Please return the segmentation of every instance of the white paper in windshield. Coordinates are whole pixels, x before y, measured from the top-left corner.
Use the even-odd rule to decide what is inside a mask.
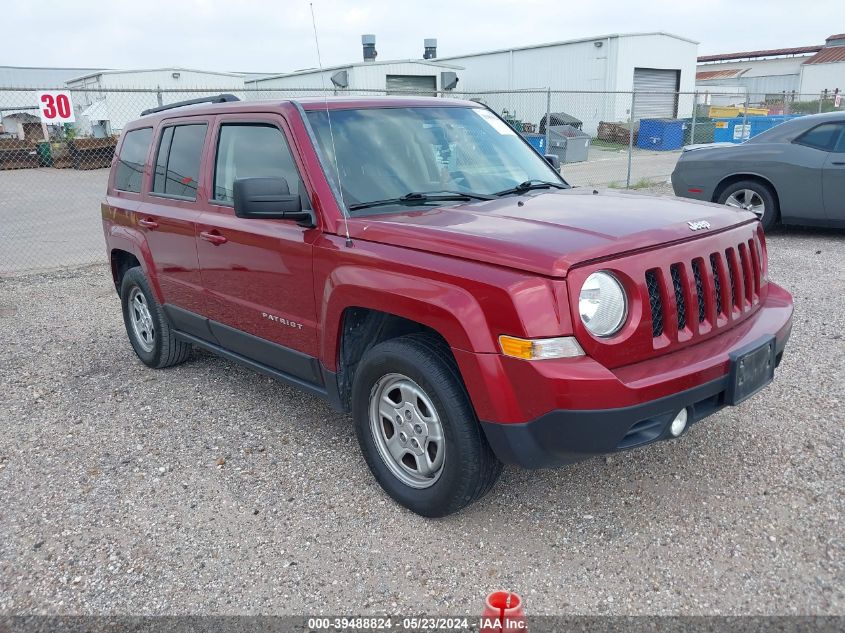
[[[473,111],[490,124],[499,134],[506,135],[515,135],[515,130],[491,112],[485,109],[475,108]]]

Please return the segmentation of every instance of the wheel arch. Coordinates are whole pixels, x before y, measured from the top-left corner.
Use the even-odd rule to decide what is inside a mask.
[[[732,174],[723,178],[714,189],[711,201],[716,203],[725,190],[730,186],[735,183],[748,180],[757,182],[766,186],[771,190],[778,208],[778,212],[780,212],[780,198],[777,188],[771,179],[759,174],[750,172]]]

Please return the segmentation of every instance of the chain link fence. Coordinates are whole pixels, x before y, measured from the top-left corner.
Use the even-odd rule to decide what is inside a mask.
[[[100,204],[104,199],[109,168],[121,130],[148,108],[226,92],[245,100],[281,100],[307,96],[339,95],[378,96],[388,91],[292,89],[282,90],[245,89],[243,85],[231,88],[172,90],[83,88],[70,91],[76,121],[68,125],[42,125],[34,87],[0,88],[0,276],[105,262],[105,249],[100,220]],[[647,189],[666,185],[683,145],[718,142],[740,142],[792,117],[831,111],[840,103],[835,94],[807,95],[790,94],[753,95],[718,88],[694,93],[568,92],[543,89],[538,90],[429,93],[425,95],[480,101],[498,113],[542,153],[558,155],[564,179],[576,186]]]

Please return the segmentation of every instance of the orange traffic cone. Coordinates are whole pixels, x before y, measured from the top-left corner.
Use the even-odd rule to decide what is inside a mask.
[[[514,593],[506,591],[496,591],[487,596],[481,622],[480,633],[520,633],[527,630],[524,611],[521,597]]]

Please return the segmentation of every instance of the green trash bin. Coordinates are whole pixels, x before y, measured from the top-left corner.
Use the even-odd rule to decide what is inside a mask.
[[[708,117],[701,117],[696,119],[695,130],[695,139],[692,138],[692,117],[683,119],[684,132],[683,145],[712,143],[714,142],[715,124],[715,120]]]
[[[50,167],[53,163],[51,147],[49,142],[44,141],[37,143],[36,149],[40,165],[44,167]]]

